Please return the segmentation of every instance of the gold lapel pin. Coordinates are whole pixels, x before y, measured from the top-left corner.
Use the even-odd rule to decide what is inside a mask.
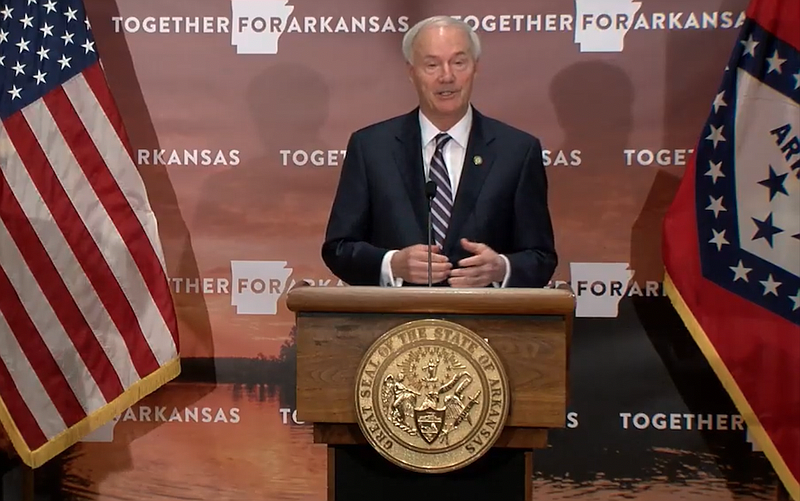
[[[483,162],[483,160],[481,156],[477,155],[473,157],[473,163],[477,166],[482,164]]]

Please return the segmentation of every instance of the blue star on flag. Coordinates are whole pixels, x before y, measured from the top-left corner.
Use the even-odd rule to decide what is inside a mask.
[[[784,231],[772,224],[773,216],[771,212],[766,219],[762,221],[755,218],[752,218],[758,229],[756,233],[751,239],[756,240],[762,238],[766,240],[771,248],[773,245],[773,236]]]
[[[770,193],[769,196],[770,202],[779,193],[789,196],[785,188],[784,183],[789,173],[784,173],[780,175],[776,174],[771,164],[769,167],[769,178],[758,182],[758,184],[768,188]]]

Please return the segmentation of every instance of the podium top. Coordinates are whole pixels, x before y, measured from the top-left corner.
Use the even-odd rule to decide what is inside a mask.
[[[530,315],[573,315],[575,303],[574,295],[570,290],[556,289],[513,288],[502,289],[490,288],[465,289],[434,287],[413,287],[391,288],[370,286],[320,287],[304,286],[292,289],[287,296],[287,307],[294,312],[383,313],[468,314]]]

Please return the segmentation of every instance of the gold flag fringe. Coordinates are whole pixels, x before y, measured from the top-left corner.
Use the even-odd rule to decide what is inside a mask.
[[[0,419],[15,449],[24,463],[31,468],[37,468],[79,441],[86,436],[107,423],[140,400],[176,377],[180,374],[180,357],[176,357],[162,366],[156,371],[137,382],[111,402],[100,408],[77,423],[59,434],[37,449],[32,451],[28,447],[12,419],[4,402],[0,399]]]
[[[729,370],[702,328],[685,302],[666,271],[663,284],[666,294],[698,346],[742,416],[747,425],[749,433],[764,453],[791,497],[796,501],[800,501],[800,485],[794,476],[767,433]]]

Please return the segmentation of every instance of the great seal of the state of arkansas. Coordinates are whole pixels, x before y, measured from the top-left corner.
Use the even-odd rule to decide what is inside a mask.
[[[509,412],[510,394],[508,379],[501,361],[485,339],[465,327],[449,321],[434,319],[424,319],[409,322],[391,329],[376,340],[367,350],[356,373],[355,398],[357,421],[369,444],[389,461],[408,470],[427,473],[444,473],[462,468],[477,460],[493,446],[503,429]]]

